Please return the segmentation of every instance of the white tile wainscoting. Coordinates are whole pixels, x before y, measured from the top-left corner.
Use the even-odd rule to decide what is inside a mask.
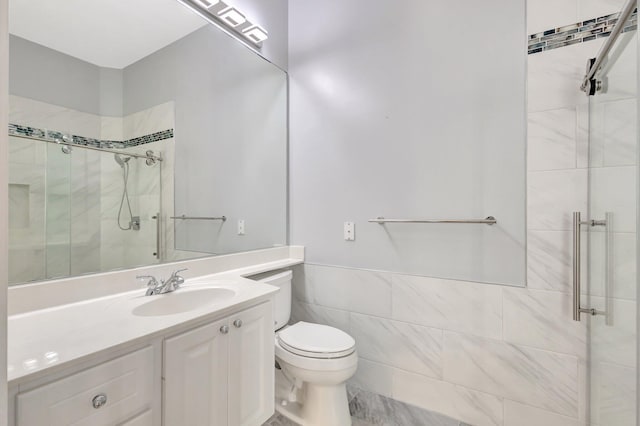
[[[401,401],[475,425],[495,425],[520,426],[525,411],[554,420],[558,425],[577,424],[584,418],[583,365],[586,347],[585,324],[572,322],[570,313],[571,296],[567,293],[419,277],[373,271],[305,264],[294,269],[294,292],[293,321],[304,320],[332,325],[348,332],[356,338],[360,361],[359,368],[352,383],[356,387]]]

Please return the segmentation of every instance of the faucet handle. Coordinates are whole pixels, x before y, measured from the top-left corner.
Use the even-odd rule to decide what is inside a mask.
[[[152,286],[156,286],[158,282],[156,278],[154,276],[150,275],[139,275],[141,276],[136,276],[136,279],[141,280],[149,280],[147,284],[147,286],[151,287]]]
[[[180,269],[173,272],[171,276],[173,277],[177,277],[179,274],[180,273],[188,270],[188,268],[182,268],[184,269]]]
[[[155,294],[157,289],[159,286],[159,284],[157,280],[154,276],[148,275],[141,275],[136,277],[137,279],[142,280],[150,280],[146,283],[148,288],[146,294],[148,296]]]
[[[185,268],[174,271],[171,275],[171,276],[169,280],[173,281],[174,286],[176,289],[180,287],[184,282],[185,281],[184,277],[183,277],[178,274],[185,271],[189,269],[188,268]]]

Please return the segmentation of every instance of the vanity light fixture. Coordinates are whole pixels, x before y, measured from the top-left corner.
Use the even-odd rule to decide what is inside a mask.
[[[245,16],[241,14],[238,10],[233,7],[228,7],[218,12],[218,18],[231,27],[234,28],[247,22]]]
[[[219,0],[193,0],[195,3],[206,9],[208,9],[219,3]]]
[[[241,32],[244,36],[253,42],[257,44],[261,43],[268,38],[268,33],[264,29],[257,25],[252,25]]]
[[[256,47],[260,48],[263,42],[268,39],[268,32],[263,28],[253,23],[241,12],[236,8],[227,4],[221,0],[177,0],[187,6],[206,19],[222,28],[223,30],[236,33]]]

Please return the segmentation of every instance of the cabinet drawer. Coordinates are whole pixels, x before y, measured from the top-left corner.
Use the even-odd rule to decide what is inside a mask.
[[[153,416],[151,410],[148,410],[143,413],[130,420],[123,423],[117,426],[153,426]]]
[[[84,425],[89,426],[114,425],[127,420],[151,406],[153,396],[154,352],[151,346],[115,359],[49,384],[17,395],[17,426],[43,426]],[[94,399],[100,395],[106,396],[106,402],[100,408],[94,408]]]

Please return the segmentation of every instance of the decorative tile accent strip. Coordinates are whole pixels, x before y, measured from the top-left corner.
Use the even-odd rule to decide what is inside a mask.
[[[114,149],[123,149],[169,139],[174,137],[174,129],[169,129],[143,136],[123,141],[102,140],[75,135],[70,135],[72,141],[67,144],[75,145]],[[58,139],[62,141],[66,134],[58,131],[41,129],[9,123],[9,135],[22,135],[37,138]]]
[[[608,15],[549,30],[534,34],[529,35],[528,40],[528,54],[534,54],[555,49],[610,36],[612,30],[619,18],[620,12]],[[633,13],[623,29],[623,32],[627,32],[637,30],[637,8]]]
[[[26,126],[22,126],[14,124],[9,124],[9,134],[14,134],[25,135],[25,136],[41,138],[45,137],[45,133],[43,130]]]
[[[124,143],[129,147],[141,145],[154,142],[159,141],[166,139],[173,138],[173,129],[170,129],[162,131],[129,140]]]

